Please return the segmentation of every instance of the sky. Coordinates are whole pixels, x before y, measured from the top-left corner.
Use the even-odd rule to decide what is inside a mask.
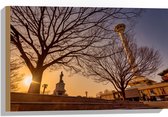
[[[135,37],[139,46],[146,46],[154,48],[160,52],[163,61],[162,65],[156,74],[149,78],[154,80],[159,81],[161,76],[156,75],[160,72],[167,68],[168,67],[167,63],[168,63],[167,57],[168,59],[168,54],[167,49],[168,51],[167,43],[168,45],[168,38],[167,40],[168,34],[168,30],[167,32],[168,26],[168,10],[161,10],[159,9],[155,10],[150,9],[146,9],[143,13],[138,19],[137,23],[135,27],[135,33],[136,33]],[[95,97],[98,92],[103,91],[107,89],[110,90],[114,89],[112,85],[110,84],[104,85],[101,83],[95,83],[91,78],[87,78],[77,74],[73,75],[71,75],[63,70],[54,71],[48,71],[48,70],[44,72],[43,77],[42,84],[48,84],[48,86],[46,90],[50,94],[52,94],[55,88],[57,83],[59,82],[59,78],[61,71],[63,71],[64,75],[63,79],[65,83],[65,87],[66,93],[70,96],[85,96],[85,91],[87,91],[89,97]],[[21,72],[23,72],[25,76],[23,77],[26,77],[31,75],[29,71],[25,66],[24,68],[22,68]],[[21,82],[21,91],[23,92],[27,92],[29,86],[23,84],[25,83]],[[41,90],[42,92],[42,88],[41,86]]]
[[[168,68],[168,9],[145,9],[145,10],[141,17],[139,18],[135,28],[136,38],[138,44],[144,46],[146,46],[154,48],[154,49],[159,51],[162,59],[162,64],[158,71],[157,71],[154,79],[157,80],[161,79],[159,78],[161,77],[156,74]]]
[[[60,77],[61,72],[62,70],[64,75],[63,80],[65,84],[65,88],[66,92],[69,96],[85,96],[85,92],[87,91],[88,93],[88,97],[96,97],[96,94],[102,91],[102,92],[107,89],[109,90],[113,90],[114,89],[112,85],[110,84],[95,83],[91,78],[87,78],[78,74],[73,74],[73,75],[60,69],[61,70],[54,71],[50,71],[48,70],[44,71],[42,82],[41,84],[48,84],[48,86],[46,90],[47,93],[48,91],[48,94],[53,94],[53,92],[56,87],[56,83],[58,83],[60,78]],[[31,75],[31,74],[27,67],[23,67],[22,69],[21,67],[20,73],[24,73],[24,78],[30,77]],[[24,80],[20,83],[20,91],[26,93],[28,91],[29,85],[25,85]],[[43,89],[41,86],[41,93]]]

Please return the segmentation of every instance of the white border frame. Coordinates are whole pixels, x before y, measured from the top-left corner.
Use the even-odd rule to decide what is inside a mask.
[[[1,12],[0,13],[0,23],[1,29],[0,33],[1,37],[0,41],[0,62],[1,68],[0,66],[1,71],[0,72],[1,80],[0,84],[1,90],[0,99],[1,97],[1,107],[0,111],[2,115],[49,115],[69,115],[73,116],[72,114],[78,115],[81,114],[88,114],[87,116],[91,114],[91,115],[102,116],[107,116],[113,114],[128,114],[129,117],[130,117],[130,114],[135,113],[133,114],[144,113],[148,113],[147,115],[150,116],[149,113],[156,113],[160,112],[160,109],[159,111],[153,110],[127,110],[117,110],[89,111],[53,111],[55,112],[51,111],[27,112],[6,112],[5,109],[5,100],[6,92],[4,89],[6,83],[5,82],[6,74],[5,76],[6,63],[5,65],[6,61],[5,56],[6,56],[5,49],[5,44],[6,46],[5,39],[5,11],[4,7],[7,6],[16,6],[14,5],[21,6],[73,6],[77,7],[81,6],[88,7],[115,7],[134,8],[168,8],[167,0],[9,0],[3,0],[2,2],[1,0],[0,8]],[[162,112],[162,114],[166,114],[167,113],[167,109],[163,109]],[[102,115],[97,115],[97,114],[101,114]]]

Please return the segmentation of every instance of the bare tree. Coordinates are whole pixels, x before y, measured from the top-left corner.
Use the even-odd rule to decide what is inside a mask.
[[[110,29],[116,19],[127,20],[133,18],[139,15],[140,11],[139,9],[120,9],[98,8],[90,8],[56,7],[11,7],[11,42],[15,44],[15,45],[19,51],[20,55],[25,62],[31,73],[32,73],[33,81],[31,84],[28,93],[39,93],[43,73],[46,69],[50,67],[51,68],[54,64],[54,68],[64,67],[72,69],[78,71],[77,66],[80,63],[79,58],[83,56],[90,56],[89,54],[92,49],[97,47],[106,45],[109,38],[110,40],[114,32]]]
[[[104,56],[109,55],[110,52],[111,54],[111,55],[106,57],[100,58],[95,57],[91,57],[85,58],[88,60],[86,61],[85,59],[85,66],[86,68],[85,75],[89,75],[90,76],[97,82],[102,82],[111,83],[118,92],[120,92],[124,100],[125,98],[125,90],[131,80],[139,76],[144,75],[148,75],[156,71],[158,68],[160,64],[160,59],[159,52],[154,50],[154,49],[146,47],[137,47],[137,45],[131,41],[129,39],[128,41],[130,50],[131,50],[135,59],[134,61],[135,61],[136,66],[134,66],[130,65],[127,59],[127,56],[124,51],[124,50],[120,43],[114,42],[116,46],[109,46],[102,50],[101,54],[99,50],[99,52],[95,52],[95,54],[102,56],[103,55]],[[132,71],[132,69],[135,69],[136,67],[136,71]]]
[[[24,76],[18,73],[18,68],[19,70],[20,66],[17,62],[19,61],[15,59],[14,61],[13,58],[10,62],[10,90],[11,92],[18,91],[19,90],[19,86],[18,86],[20,82],[21,80],[22,82],[23,77],[21,76]]]
[[[20,75],[19,70],[22,66],[23,65],[23,61],[20,61],[19,57],[20,58],[16,53],[17,53],[16,48],[13,43],[11,43],[10,48],[10,57],[11,55],[10,60],[10,91],[12,92],[19,91],[20,87],[19,86],[19,82],[20,84],[23,79],[23,75],[25,74],[21,74]]]

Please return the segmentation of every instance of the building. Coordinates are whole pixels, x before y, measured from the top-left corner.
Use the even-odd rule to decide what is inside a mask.
[[[115,100],[114,96],[112,95],[116,92],[114,90],[110,91],[106,89],[104,92],[100,92],[95,96],[98,98],[109,100]]]
[[[157,74],[160,75],[162,78],[163,82],[168,82],[168,69],[163,70],[161,73]]]
[[[139,100],[145,101],[149,101],[164,100],[168,100],[168,82],[162,82],[158,83],[152,80],[146,78],[142,76],[143,77],[139,77],[134,80],[130,81],[128,85],[129,85],[127,89],[125,90],[126,98],[127,100],[136,101],[141,101]],[[121,100],[122,98],[120,94],[120,92],[114,91],[107,91],[107,90],[102,93],[100,93],[96,96],[99,98],[110,100]]]

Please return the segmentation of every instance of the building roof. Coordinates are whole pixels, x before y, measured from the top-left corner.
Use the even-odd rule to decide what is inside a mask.
[[[167,73],[168,73],[168,68],[164,70],[160,73],[157,75],[163,76]]]
[[[151,85],[147,85],[142,87],[138,87],[138,90],[151,89],[163,87],[168,87],[168,83],[162,82],[164,83],[158,83]]]
[[[155,81],[147,78],[143,76],[138,76],[140,77],[137,77],[130,81],[129,84],[135,83],[138,82],[149,81],[155,83]]]

